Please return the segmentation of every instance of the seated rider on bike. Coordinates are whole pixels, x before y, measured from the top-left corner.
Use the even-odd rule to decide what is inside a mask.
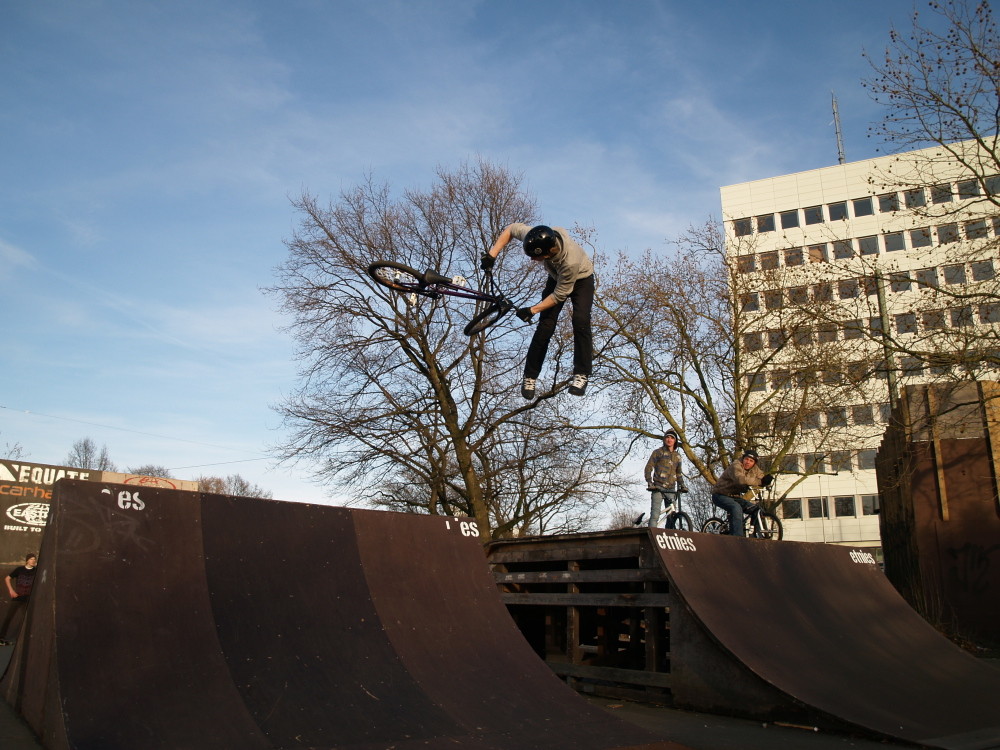
[[[744,513],[752,513],[752,520],[755,527],[760,526],[756,513],[760,510],[759,506],[740,497],[752,486],[767,487],[773,480],[772,474],[764,474],[758,465],[759,457],[755,450],[745,450],[740,459],[732,462],[712,488],[712,503],[726,512],[729,519],[729,534],[736,536],[745,536]]]
[[[644,471],[647,488],[651,493],[651,506],[649,520],[649,528],[657,528],[665,491],[669,492],[685,490],[680,470],[682,455],[679,450],[680,442],[674,430],[669,430],[663,436],[663,445],[654,450],[649,458]],[[673,519],[668,519],[668,528],[673,528]]]

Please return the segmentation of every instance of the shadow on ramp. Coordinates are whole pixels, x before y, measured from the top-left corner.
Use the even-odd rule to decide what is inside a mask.
[[[674,700],[678,705],[711,711],[739,708],[769,712],[782,694],[799,704],[861,728],[928,746],[960,750],[981,750],[1000,747],[1000,671],[962,651],[932,628],[898,594],[866,552],[836,545],[748,540],[723,536],[660,531],[651,536],[681,607],[671,614]]]
[[[588,705],[557,679],[529,648],[507,614],[489,574],[480,542],[457,520],[67,480],[56,485],[25,630],[0,688],[49,750],[335,748],[355,750],[434,748],[530,749],[681,748]]]

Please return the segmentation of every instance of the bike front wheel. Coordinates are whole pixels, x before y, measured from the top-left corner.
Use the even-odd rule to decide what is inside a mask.
[[[424,274],[404,264],[388,261],[375,261],[368,266],[367,271],[368,276],[381,285],[398,292],[413,293],[428,297],[436,297],[437,293],[428,289],[423,279]]]
[[[480,313],[474,317],[464,328],[464,333],[469,336],[472,336],[483,331],[487,328],[493,325],[505,314],[512,308],[512,305],[498,302],[490,304]]]
[[[671,529],[690,532],[694,530],[692,522],[689,516],[684,512],[678,512],[671,515],[668,519],[666,528]]]
[[[759,528],[754,528],[752,524],[748,524],[747,531],[748,537],[766,539],[781,540],[783,536],[783,528],[780,519],[772,512],[765,511],[760,513]]]
[[[702,526],[701,533],[722,534],[728,534],[729,530],[728,523],[722,519],[714,517],[707,520]]]

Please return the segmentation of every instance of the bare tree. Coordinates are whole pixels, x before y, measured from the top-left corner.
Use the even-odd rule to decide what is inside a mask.
[[[88,437],[74,442],[71,451],[64,460],[65,465],[70,467],[113,472],[118,470],[110,457],[105,444],[98,449],[96,443]]]
[[[15,460],[22,460],[27,457],[27,453],[21,444],[16,441],[12,443],[9,442],[4,444],[4,457]]]
[[[225,477],[209,476],[200,476],[195,480],[198,484],[201,492],[234,496],[269,499],[273,498],[272,492],[252,483],[238,474],[232,474]]]
[[[134,467],[128,467],[125,471],[126,473],[141,476],[165,478],[173,478],[169,469],[161,465],[146,464]]]
[[[615,463],[591,462],[575,473],[568,468],[584,454],[614,455],[593,447],[604,438],[593,432],[586,447],[568,427],[572,410],[581,406],[556,397],[567,377],[563,347],[558,340],[549,359],[555,370],[555,385],[530,403],[516,395],[528,329],[512,316],[470,339],[461,330],[474,311],[472,304],[454,300],[411,299],[376,285],[364,271],[376,259],[399,261],[414,268],[461,273],[480,284],[479,256],[509,222],[534,220],[536,207],[521,190],[520,179],[500,167],[482,161],[451,172],[439,170],[436,184],[426,191],[409,190],[396,200],[388,188],[369,181],[341,195],[337,203],[324,208],[308,195],[294,203],[303,221],[288,244],[289,258],[278,270],[279,284],[269,291],[281,297],[302,361],[299,385],[279,408],[292,432],[281,453],[284,459],[308,457],[320,462],[320,478],[372,503],[426,513],[473,516],[485,538],[560,525],[552,516],[581,504],[614,481]],[[508,291],[542,286],[525,258],[505,252],[493,273]]]
[[[786,493],[808,475],[824,471],[826,454],[848,449],[857,440],[834,420],[818,419],[846,407],[870,363],[858,363],[851,348],[831,344],[828,330],[816,324],[813,310],[828,308],[824,289],[801,287],[809,313],[785,303],[787,288],[800,289],[785,268],[744,268],[744,256],[726,252],[721,225],[711,220],[679,237],[673,254],[654,256],[651,252],[636,260],[620,255],[600,289],[598,325],[605,343],[600,352],[601,378],[614,386],[616,397],[610,404],[617,428],[634,437],[657,441],[666,427],[679,434],[685,456],[700,481],[712,484],[740,450],[752,447],[771,457],[772,467],[778,469],[789,454],[807,454],[814,459],[795,469],[798,479],[787,486]],[[778,290],[777,303],[769,295]]]

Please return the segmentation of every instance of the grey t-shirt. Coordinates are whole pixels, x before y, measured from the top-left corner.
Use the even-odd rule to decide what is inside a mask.
[[[557,282],[552,295],[557,302],[562,302],[568,298],[577,280],[591,276],[594,272],[593,264],[583,248],[561,227],[551,227],[561,236],[563,243],[562,251],[552,258],[543,261],[549,276]],[[532,227],[523,223],[515,223],[510,226],[511,237],[522,242]]]

